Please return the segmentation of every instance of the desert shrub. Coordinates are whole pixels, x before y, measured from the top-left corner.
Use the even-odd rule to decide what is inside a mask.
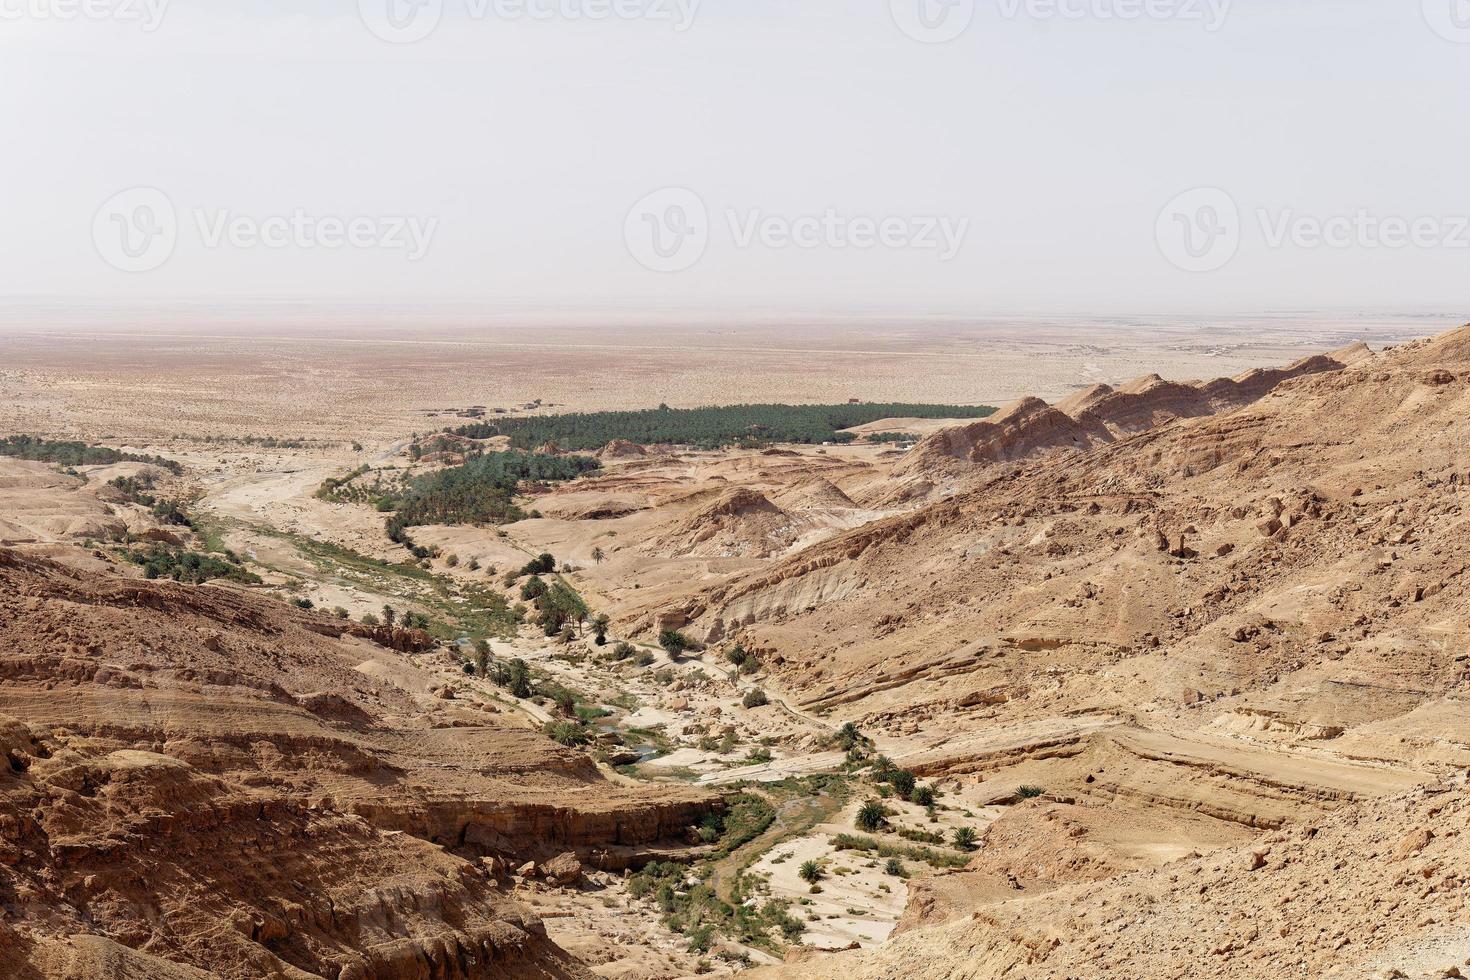
[[[814,885],[818,883],[824,876],[819,862],[815,860],[807,860],[800,865],[798,874],[801,879],[809,884]]]
[[[1022,799],[1030,799],[1039,797],[1045,793],[1044,788],[1033,786],[1025,785],[1018,788],[1017,792],[1017,796]]]
[[[974,829],[967,826],[955,828],[951,834],[955,848],[965,851],[972,851],[976,848],[977,835]]]
[[[544,734],[560,744],[570,747],[582,746],[588,744],[590,737],[585,727],[578,723],[570,721],[554,721],[546,724],[543,729]]]
[[[905,877],[905,870],[901,859],[897,857],[890,857],[885,861],[884,870],[885,874],[897,877]]]
[[[932,844],[943,844],[945,839],[943,835],[939,833],[900,827],[896,832],[901,838],[919,843]]]
[[[742,704],[746,709],[751,709],[767,705],[769,701],[767,694],[761,688],[753,688],[747,692],[742,699]]]
[[[920,806],[927,808],[932,806],[935,801],[935,797],[934,790],[928,786],[916,786],[912,791],[910,795],[910,801]]]
[[[149,579],[167,579],[189,584],[197,584],[216,579],[230,580],[246,584],[260,584],[260,578],[229,558],[156,545],[147,551],[134,550],[124,553],[126,559],[142,567],[145,577]]]

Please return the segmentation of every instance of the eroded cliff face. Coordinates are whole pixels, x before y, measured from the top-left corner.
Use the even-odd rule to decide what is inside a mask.
[[[717,801],[690,790],[642,791],[606,783],[588,758],[466,703],[445,702],[414,689],[414,674],[400,654],[355,635],[337,636],[332,620],[228,589],[116,580],[0,549],[0,963],[5,977],[197,977],[453,978],[582,976],[582,968],[546,938],[544,928],[501,889],[493,873],[511,863],[573,849],[607,868],[623,867],[649,846],[678,846]]]

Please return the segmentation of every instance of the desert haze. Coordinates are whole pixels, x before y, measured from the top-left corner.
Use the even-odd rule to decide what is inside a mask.
[[[582,326],[130,325],[10,323],[0,335],[0,738],[0,975],[20,978],[667,978],[746,971],[777,978],[1452,977],[1470,961],[1470,653],[1469,512],[1470,329],[1439,318],[1296,316],[1226,320],[823,321]]]

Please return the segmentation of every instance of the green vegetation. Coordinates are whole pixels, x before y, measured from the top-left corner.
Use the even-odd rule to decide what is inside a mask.
[[[428,611],[422,627],[439,639],[452,640],[465,635],[484,637],[510,637],[518,624],[516,613],[502,595],[478,585],[435,574],[414,564],[384,562],[329,542],[264,526],[255,526],[254,531],[286,542],[318,568],[324,580],[352,586],[370,593],[401,596],[403,605],[412,604]],[[224,528],[211,528],[212,537],[221,537]]]
[[[155,481],[151,475],[145,473],[134,477],[117,477],[109,481],[107,485],[117,491],[123,502],[135,504],[146,507],[152,507],[159,501],[151,492],[155,487]]]
[[[499,662],[494,665],[490,675],[494,682],[505,689],[515,698],[524,699],[531,697],[534,692],[530,669],[524,660],[517,658],[507,662]]]
[[[858,829],[870,832],[875,832],[886,826],[889,813],[888,808],[876,800],[867,800],[860,808],[855,817],[855,825]]]
[[[143,567],[145,576],[149,579],[169,578],[179,582],[197,584],[216,579],[225,579],[248,584],[259,584],[261,579],[244,568],[232,554],[224,558],[158,545],[148,550],[131,550],[123,552],[125,558]]]
[[[778,935],[786,942],[794,942],[805,930],[805,924],[789,913],[790,903],[774,899],[758,906],[730,905],[721,900],[707,881],[701,880],[692,886],[688,884],[689,868],[670,862],[654,862],[629,880],[629,892],[635,898],[652,897],[659,907],[664,922],[671,930],[684,935],[692,952],[707,953],[714,944],[717,935],[731,936],[746,944],[779,953],[773,934]]]
[[[806,926],[789,912],[789,903],[779,900],[746,904],[739,884],[725,900],[717,893],[715,870],[720,862],[741,861],[745,851],[735,853],[770,829],[776,818],[776,807],[762,795],[741,793],[727,799],[725,812],[708,816],[698,829],[700,840],[713,846],[713,859],[693,869],[677,863],[652,863],[629,879],[629,893],[636,898],[651,897],[658,905],[666,925],[686,938],[692,951],[707,952],[719,936],[728,936],[746,944],[779,954],[781,945],[798,939]],[[786,788],[797,793],[795,785]]]
[[[677,658],[694,646],[693,641],[677,630],[664,630],[660,636],[660,646],[672,657]]]
[[[18,435],[0,438],[0,456],[52,463],[64,466],[93,465],[107,465],[125,461],[145,463],[157,466],[177,475],[183,472],[181,464],[158,456],[135,454],[74,441],[50,441],[37,437]]]
[[[953,852],[941,852],[928,847],[891,845],[873,838],[848,834],[840,834],[832,838],[833,845],[840,850],[853,850],[873,854],[885,858],[904,858],[924,862],[938,868],[960,868],[968,865],[970,858],[966,855]]]
[[[954,828],[952,835],[955,848],[965,851],[972,851],[976,848],[977,835],[974,829],[967,826]]]
[[[895,856],[887,858],[884,867],[885,874],[897,877],[906,877],[905,869],[901,859]]]
[[[574,747],[585,745],[590,741],[590,736],[586,728],[579,724],[569,721],[548,722],[542,730],[548,737],[565,746]]]
[[[944,836],[939,833],[901,827],[896,830],[897,835],[903,839],[918,843],[931,844],[943,844],[945,840]]]
[[[807,860],[800,865],[798,872],[799,877],[804,881],[811,885],[816,885],[824,876],[821,866],[817,860]]]
[[[404,531],[410,527],[427,525],[490,524],[508,523],[524,519],[529,516],[514,504],[514,497],[522,482],[549,482],[569,480],[601,467],[596,459],[578,456],[556,456],[512,451],[501,453],[489,453],[470,460],[460,466],[411,478],[399,485],[396,496],[386,494],[373,502],[378,509],[393,511],[387,526],[390,539],[413,547]],[[426,557],[419,553],[422,549],[413,548],[416,557]]]
[[[922,437],[915,434],[907,433],[886,432],[869,434],[865,437],[867,442],[878,443],[918,442]]]
[[[641,444],[683,444],[702,448],[779,443],[811,444],[852,441],[852,435],[838,431],[891,417],[934,418],[983,418],[995,413],[996,408],[985,406],[952,406],[890,403],[884,404],[806,405],[765,404],[682,409],[659,408],[651,410],[568,414],[528,418],[502,418],[455,428],[453,434],[477,440],[506,435],[514,448],[530,449],[552,442],[566,451],[595,450],[618,438]]]
[[[750,709],[767,705],[769,701],[767,694],[761,688],[753,688],[746,693],[742,699],[742,704],[745,708]]]
[[[1034,786],[1024,785],[1017,789],[1017,796],[1022,799],[1030,799],[1040,797],[1045,792],[1043,788]]]
[[[860,730],[852,721],[843,724],[836,733],[834,739],[836,746],[847,753],[861,752],[872,746],[871,739],[863,735]]]
[[[319,499],[335,502],[344,502],[342,496],[344,488],[369,472],[371,470],[365,463],[344,476],[324,480],[319,486],[314,495]]]

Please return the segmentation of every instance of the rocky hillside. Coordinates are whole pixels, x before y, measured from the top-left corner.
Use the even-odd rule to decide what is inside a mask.
[[[1470,471],[1462,452],[1470,411],[1469,330],[1363,359],[1349,369],[1296,377],[1246,408],[1220,415],[1168,423],[1084,452],[1043,456],[1002,466],[976,464],[978,486],[949,500],[858,528],[696,595],[687,609],[696,628],[716,636],[739,635],[771,658],[812,709],[845,704],[876,711],[897,700],[936,717],[1001,688],[1037,711],[1156,710],[1222,718],[1222,723],[1351,737],[1353,728],[1403,717],[1405,740],[1420,726],[1410,716],[1464,683],[1467,663],[1449,637],[1470,615],[1463,575]]]
[[[1465,902],[1470,892],[1470,793],[1461,783],[1437,786],[1271,834],[1247,844],[1098,883],[1077,884],[1041,897],[992,903],[948,927],[907,932],[880,949],[801,959],[754,975],[815,980],[863,980],[904,976],[938,980],[979,980],[983,978],[1132,977],[1253,978],[1266,976],[1459,977],[1470,955]]]
[[[428,670],[340,621],[236,590],[129,580],[67,568],[43,559],[0,548],[0,749],[7,761],[0,779],[0,975],[19,977],[532,977],[583,974],[497,885],[496,874],[512,862],[573,852],[592,865],[620,870],[646,846],[681,841],[714,803],[696,791],[628,790],[607,784],[585,755],[566,750],[498,713],[494,706],[447,695]]]
[[[1465,792],[1455,781],[1470,764],[1470,459],[1470,328],[1374,354],[1355,349],[1222,386],[1148,383],[1083,395],[1064,408],[1026,401],[1002,417],[931,437],[926,451],[957,489],[952,497],[861,527],[696,593],[686,609],[695,634],[741,640],[775,668],[800,708],[855,722],[903,747],[902,764],[970,801],[1006,806],[970,871],[915,886],[905,934],[886,949],[790,966],[790,975],[968,977],[1151,976],[1372,975],[1366,969],[1448,968],[1415,960],[1449,926],[1463,927]],[[1042,801],[1017,806],[1019,784],[1046,788]]]

